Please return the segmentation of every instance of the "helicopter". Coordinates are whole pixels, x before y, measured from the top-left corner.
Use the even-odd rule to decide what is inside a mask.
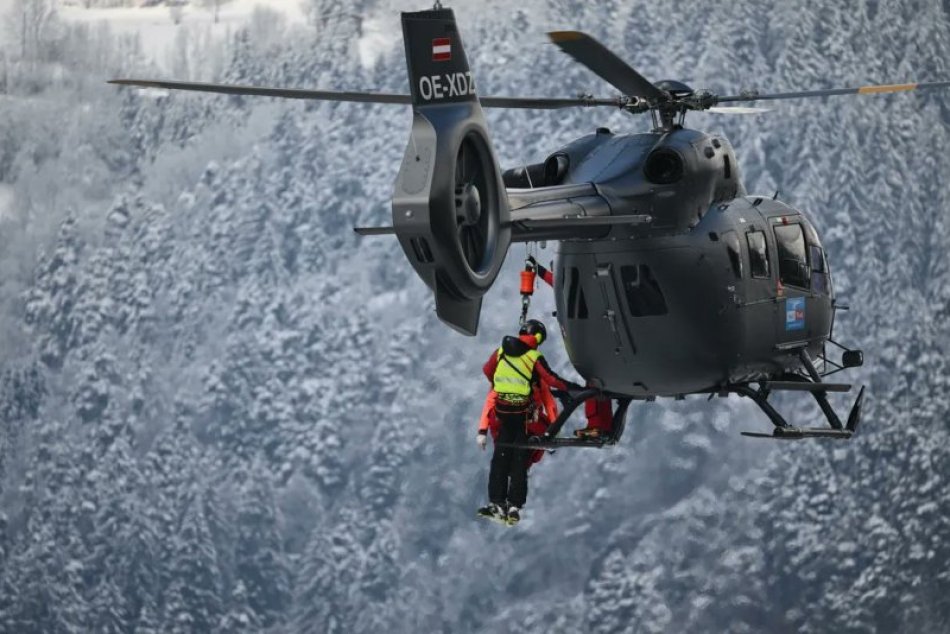
[[[773,425],[772,433],[742,432],[747,437],[780,439],[851,438],[859,426],[865,389],[862,385],[843,423],[827,395],[852,391],[852,384],[828,382],[829,375],[864,364],[862,351],[844,346],[832,337],[836,313],[847,308],[836,299],[828,255],[808,214],[772,197],[747,194],[734,150],[725,137],[684,127],[689,111],[753,113],[762,109],[722,104],[950,88],[950,82],[910,83],[766,94],[747,92],[722,96],[672,80],[651,82],[593,37],[575,30],[548,33],[555,46],[620,91],[615,98],[479,97],[452,10],[438,4],[431,10],[401,13],[411,94],[326,91],[119,78],[109,83],[141,87],[303,99],[412,105],[413,119],[409,142],[394,185],[391,227],[355,228],[358,235],[395,235],[417,275],[433,290],[438,318],[463,334],[476,335],[483,297],[495,282],[512,243],[559,242],[554,271],[556,314],[571,363],[588,384],[586,388],[558,394],[565,407],[545,433],[516,446],[538,449],[609,446],[621,440],[630,403],[668,397],[739,395],[753,400]],[[649,113],[654,127],[649,133],[615,134],[603,127],[552,152],[544,161],[502,171],[494,154],[482,108],[556,109],[573,107],[614,107],[631,114]],[[559,437],[559,432],[578,406],[593,397],[614,400],[612,432],[599,438]],[[829,426],[801,427],[790,424],[768,399],[773,393],[790,391],[811,393]],[[838,362],[831,359],[829,345],[843,352]]]

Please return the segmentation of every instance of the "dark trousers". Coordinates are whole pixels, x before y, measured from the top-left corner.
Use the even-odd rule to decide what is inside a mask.
[[[525,441],[527,437],[525,428],[527,415],[526,411],[516,412],[506,412],[500,407],[496,410],[500,425],[499,435],[495,441],[494,452],[491,461],[488,486],[489,500],[493,503],[504,506],[506,501],[512,506],[523,507],[527,497],[527,475],[529,450],[509,447],[501,447],[498,443]]]

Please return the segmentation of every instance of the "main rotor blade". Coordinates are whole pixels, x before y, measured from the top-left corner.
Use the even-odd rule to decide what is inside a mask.
[[[153,88],[224,94],[258,96],[298,99],[367,103],[411,104],[411,96],[407,94],[356,92],[295,89],[174,81],[126,79],[117,79],[107,82],[111,84],[132,86],[143,88]],[[597,99],[584,97],[563,99],[504,97],[482,97],[479,101],[483,107],[494,108],[555,109],[582,106],[606,106],[621,107],[621,99]]]
[[[115,79],[109,81],[110,84],[133,86],[143,88],[154,88],[223,94],[259,96],[299,99],[330,100],[335,101],[378,103],[410,104],[412,99],[409,95],[386,93],[371,93],[277,88],[176,81],[126,79]]]
[[[585,33],[574,31],[557,31],[548,33],[549,39],[564,52],[589,69],[627,96],[644,98],[651,102],[665,101],[669,99],[669,93],[658,88],[598,41]]]
[[[479,98],[481,105],[488,108],[544,109],[556,109],[572,107],[589,107],[606,106],[618,108],[624,106],[620,98],[590,98],[586,97],[574,98],[531,98],[497,97],[488,96]]]
[[[762,100],[774,100],[821,97],[857,94],[875,94],[946,88],[950,87],[950,80],[940,82],[896,84],[882,85],[870,85],[859,87],[767,94],[747,93],[721,97],[716,100],[720,103],[731,102],[748,102]]]
[[[734,114],[738,115],[761,114],[771,112],[770,108],[753,107],[743,106],[727,106],[721,107],[715,106],[706,109],[704,112],[719,114]]]

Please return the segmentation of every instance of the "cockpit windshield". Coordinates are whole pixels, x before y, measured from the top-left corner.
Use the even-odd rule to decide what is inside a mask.
[[[797,223],[782,225],[775,225],[774,230],[778,252],[780,280],[783,284],[805,288],[809,288],[810,284],[806,246],[802,225]]]

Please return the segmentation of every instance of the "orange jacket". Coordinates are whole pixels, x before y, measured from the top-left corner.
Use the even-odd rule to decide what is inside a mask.
[[[556,420],[558,413],[556,401],[549,390],[535,385],[532,392],[536,407],[534,416],[528,422],[526,432],[530,435],[538,436],[544,433],[550,423]],[[493,439],[497,439],[499,432],[499,425],[495,410],[495,404],[497,397],[495,390],[490,390],[486,398],[479,425],[479,432],[490,433]],[[528,454],[528,466],[538,462],[543,458],[545,452],[541,450],[534,450]]]
[[[538,435],[544,432],[547,426],[558,417],[558,409],[556,401],[550,390],[535,385],[532,390],[532,396],[536,407],[534,419],[528,421],[527,432],[531,435]],[[497,394],[494,390],[490,390],[484,403],[478,428],[479,432],[486,432],[490,431],[493,438],[498,436],[498,423],[494,409],[497,398]]]

